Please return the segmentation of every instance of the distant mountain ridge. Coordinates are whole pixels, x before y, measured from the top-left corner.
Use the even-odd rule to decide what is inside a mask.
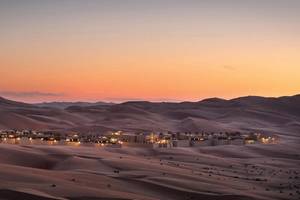
[[[101,102],[93,102],[95,103],[89,102],[42,102],[44,103],[39,103],[33,104],[40,107],[46,107],[59,108],[64,109],[71,106],[80,106],[84,107],[89,106],[106,105],[111,105],[115,103]]]
[[[293,136],[300,134],[300,95],[274,98],[251,96],[237,98],[229,100],[214,98],[207,99],[196,102],[182,102],[178,103],[164,102],[132,101],[116,104],[100,102],[95,103],[77,102],[55,102],[35,104],[28,104],[0,98],[0,129],[23,129],[55,130],[68,131],[72,130],[82,132],[95,132],[99,133],[109,130],[121,130],[135,132],[164,131],[227,131],[262,131]]]

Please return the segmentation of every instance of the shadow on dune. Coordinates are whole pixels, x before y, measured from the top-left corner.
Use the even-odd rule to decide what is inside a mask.
[[[159,196],[163,199],[182,200],[255,200],[254,198],[246,196],[238,195],[212,194],[208,194],[200,193],[193,191],[187,191],[183,189],[182,190],[164,185],[146,181],[135,179],[134,180],[125,178],[120,178],[118,179],[124,180],[128,183],[132,184],[131,187],[134,187],[138,189],[143,190],[143,188],[147,188],[148,189],[143,191],[145,195],[152,196]]]
[[[52,198],[44,197],[32,194],[11,190],[6,189],[2,189],[1,191],[0,189],[0,200],[57,200],[56,198]],[[96,197],[67,197],[62,199],[77,200],[128,200],[130,199],[120,198],[114,198]]]
[[[74,198],[69,198],[67,199],[74,200],[129,200],[131,199],[116,198],[107,198],[101,197],[103,198],[99,197],[72,197]]]
[[[9,190],[4,189],[0,190],[0,200],[57,200],[53,198],[44,197],[35,195],[22,192],[10,190]]]
[[[178,197],[173,199],[195,199],[202,200],[200,199],[211,200],[255,200],[252,198],[243,196],[227,195],[218,196],[210,195],[206,195],[194,193],[184,192],[176,192],[173,190],[169,190],[166,188],[162,188],[166,193],[172,192],[174,196]],[[56,198],[52,198],[44,197],[40,196],[12,190],[3,189],[1,190],[0,191],[0,200],[57,200]],[[120,198],[116,198],[96,197],[67,197],[63,199],[76,200],[129,200],[131,199]]]

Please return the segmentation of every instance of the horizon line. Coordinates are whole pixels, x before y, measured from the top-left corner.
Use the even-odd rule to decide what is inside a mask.
[[[51,101],[34,101],[18,100],[15,98],[8,97],[4,96],[0,96],[0,98],[1,98],[12,101],[30,104],[37,104],[58,103],[105,103],[109,103],[120,104],[130,102],[140,102],[161,103],[173,103],[194,102],[198,102],[211,99],[216,99],[228,101],[240,98],[252,97],[271,98],[275,98],[292,97],[300,95],[300,92],[292,95],[267,96],[253,95],[250,94],[248,95],[237,96],[232,98],[228,98],[213,96],[211,97],[201,98],[198,100],[193,100],[173,99],[152,99],[132,98],[124,98],[122,101],[122,98],[112,98],[110,101],[109,98],[105,98],[101,100],[92,101],[86,100],[71,100],[59,101],[55,100]]]

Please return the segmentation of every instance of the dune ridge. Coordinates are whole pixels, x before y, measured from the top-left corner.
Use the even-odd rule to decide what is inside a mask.
[[[209,132],[214,131],[262,131],[270,133],[276,133],[288,136],[299,136],[300,126],[300,94],[295,96],[272,98],[250,96],[227,100],[214,98],[196,102],[183,102],[179,103],[135,101],[116,104],[98,102],[93,104],[81,102],[75,103],[68,102],[39,104],[35,105],[16,102],[2,98],[0,100],[0,129],[25,129],[50,130],[90,132],[98,133],[102,131],[113,130],[121,130],[134,132],[149,131],[205,131]]]

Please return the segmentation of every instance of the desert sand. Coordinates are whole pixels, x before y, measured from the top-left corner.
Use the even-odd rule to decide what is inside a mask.
[[[77,146],[13,145],[0,143],[0,199],[20,200],[45,199],[69,199],[73,200],[94,199],[203,199],[231,200],[239,199],[263,199],[267,200],[280,199],[300,199],[300,136],[300,95],[276,98],[246,97],[229,100],[215,99],[209,99],[198,102],[166,103],[136,102],[129,102],[118,104],[87,105],[83,103],[77,104],[45,104],[35,105],[12,101],[0,97],[0,129],[24,129],[94,132],[109,130],[123,130],[131,132],[150,131],[217,131],[259,131],[265,133],[277,134],[280,139],[278,144],[264,145],[260,144],[241,146],[230,145],[186,148],[154,149],[126,147],[118,148]]]
[[[89,147],[81,146],[77,147],[65,146],[30,145],[26,146],[6,144],[0,144],[0,199],[75,199],[171,199],[218,199],[222,200],[247,199],[299,199],[300,175],[300,152],[297,144],[289,145],[282,143],[274,145],[256,145],[236,146],[232,145],[195,148],[174,148],[166,149],[160,148],[154,149],[125,147],[121,148],[101,147]]]

